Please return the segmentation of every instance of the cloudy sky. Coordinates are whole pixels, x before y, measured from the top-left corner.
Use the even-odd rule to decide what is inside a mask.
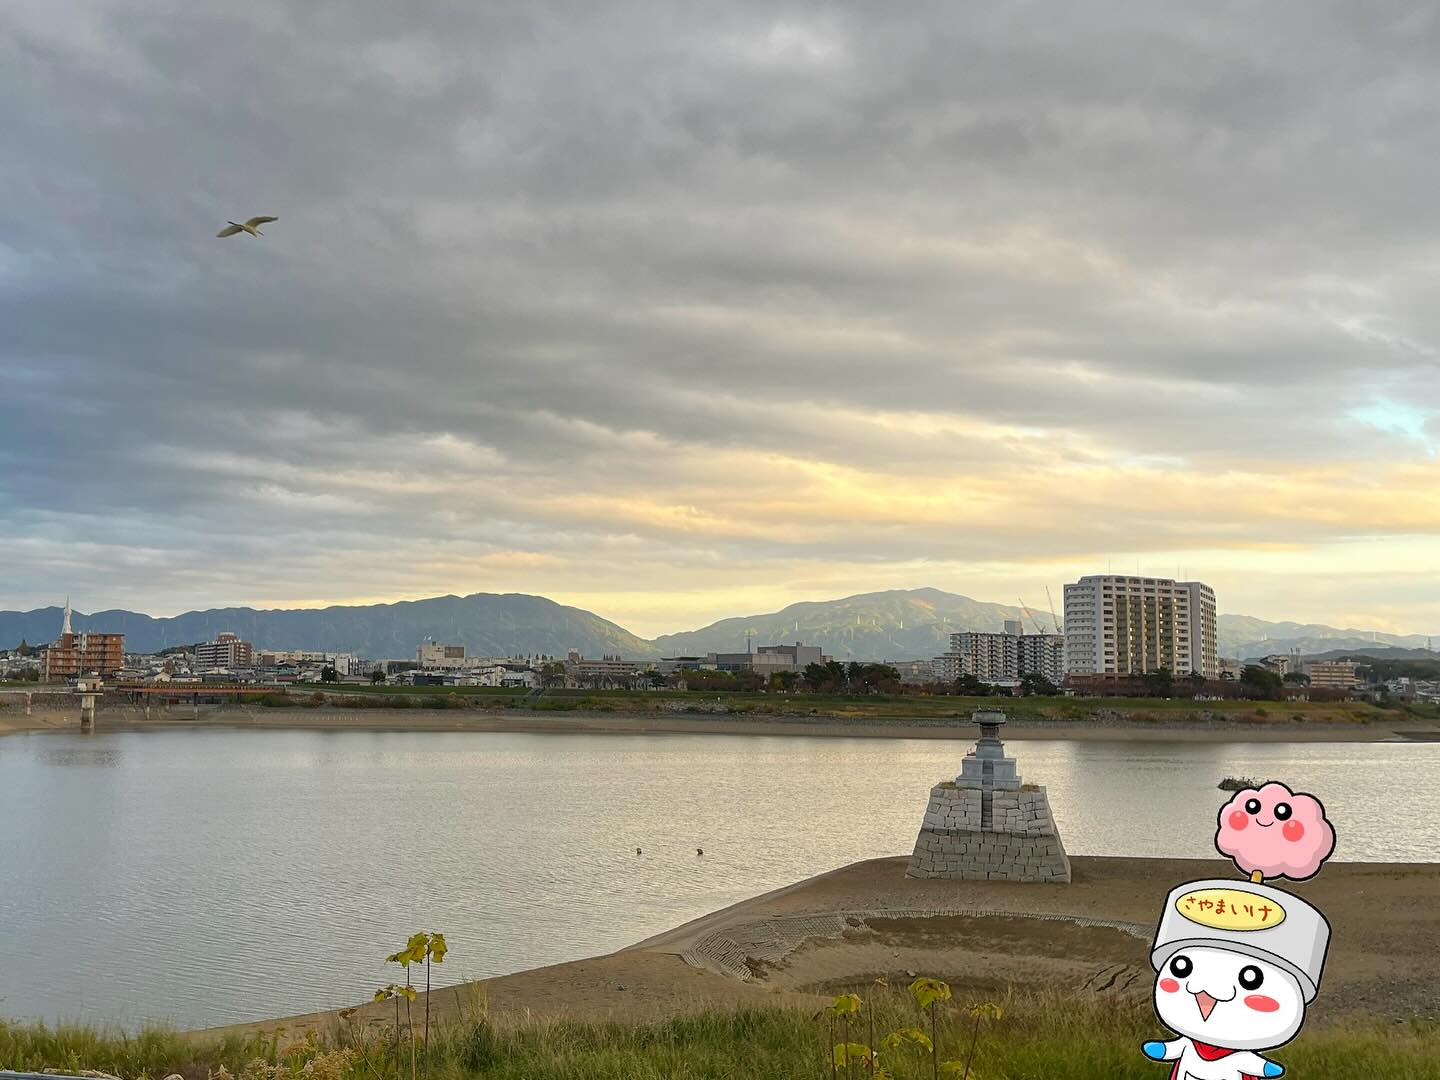
[[[473,0],[18,0],[0,17],[0,442],[0,608],[125,606],[160,614],[224,604],[309,605],[483,591],[543,592],[651,635],[798,600],[925,584],[1007,603],[1107,566],[1211,581],[1226,612],[1440,634],[1440,19],[1431,3],[1124,3],[478,3]],[[263,239],[213,237],[226,219],[278,214]]]

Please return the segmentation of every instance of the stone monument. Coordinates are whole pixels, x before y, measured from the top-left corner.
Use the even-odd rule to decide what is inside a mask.
[[[907,872],[908,877],[1031,882],[1070,883],[1070,864],[1050,810],[1045,787],[1021,783],[1014,758],[1007,757],[998,730],[1007,721],[1004,712],[979,710],[972,717],[982,730],[979,740],[964,760],[960,776],[932,787],[929,802]]]

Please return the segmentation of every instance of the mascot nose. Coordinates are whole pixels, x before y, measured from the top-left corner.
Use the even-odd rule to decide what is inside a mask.
[[[1202,1020],[1207,1021],[1217,1003],[1216,999],[1205,991],[1201,991],[1194,995],[1198,1007],[1202,1016]]]

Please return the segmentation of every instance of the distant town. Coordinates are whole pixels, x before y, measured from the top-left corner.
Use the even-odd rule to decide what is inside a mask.
[[[463,644],[418,640],[413,657],[364,657],[346,652],[272,649],[224,631],[210,640],[150,653],[126,653],[124,633],[73,629],[68,600],[54,641],[0,649],[0,682],[56,684],[96,678],[111,686],[202,688],[218,685],[255,688],[329,684],[495,688],[542,692],[547,689],[648,690],[652,689],[1160,697],[1340,700],[1351,697],[1440,702],[1440,666],[1425,674],[1398,674],[1365,659],[1305,658],[1296,651],[1241,660],[1218,655],[1216,597],[1212,588],[1202,582],[1110,574],[1087,576],[1064,587],[1064,620],[1051,612],[1048,626],[1026,608],[1028,620],[1008,620],[1000,632],[961,631],[950,635],[949,649],[939,656],[842,663],[804,642],[748,644],[744,651],[651,659],[542,654],[500,657],[471,655]]]

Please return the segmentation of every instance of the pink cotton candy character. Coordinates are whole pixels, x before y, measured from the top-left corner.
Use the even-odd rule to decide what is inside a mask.
[[[1294,792],[1283,783],[1269,782],[1257,789],[1247,789],[1238,793],[1219,812],[1215,846],[1221,853],[1231,857],[1239,868],[1249,874],[1270,878],[1283,877],[1298,881],[1313,877],[1335,849],[1335,833],[1320,801],[1310,794]]]

